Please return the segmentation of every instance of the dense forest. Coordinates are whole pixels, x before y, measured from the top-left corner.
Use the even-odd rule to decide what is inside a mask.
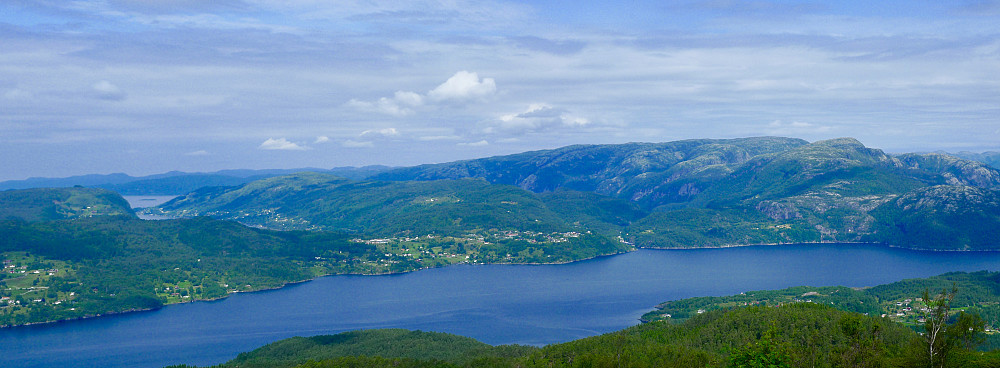
[[[813,287],[801,286],[778,290],[748,291],[737,295],[717,297],[698,297],[666,302],[658,305],[657,309],[642,316],[643,321],[664,321],[681,322],[705,312],[748,306],[776,306],[800,303],[827,305],[841,310],[888,319],[919,330],[924,316],[923,310],[929,306],[923,299],[922,293],[927,290],[938,291],[954,287],[960,290],[949,304],[956,310],[978,315],[983,319],[984,328],[991,332],[981,347],[986,350],[1000,349],[1000,334],[991,333],[1000,327],[1000,272],[954,272],[928,278],[910,279],[868,288],[851,288],[839,286],[823,287]]]
[[[1000,363],[1000,353],[980,353],[973,350],[978,335],[960,332],[967,326],[954,322],[945,326],[951,328],[935,342],[905,326],[887,319],[840,310],[811,302],[771,307],[758,306],[716,310],[703,313],[678,324],[661,321],[643,324],[616,332],[539,348],[522,346],[489,346],[467,338],[446,334],[415,331],[389,330],[357,331],[331,335],[286,339],[244,354],[218,367],[613,367],[992,367]],[[941,349],[932,357],[925,348],[936,343]]]

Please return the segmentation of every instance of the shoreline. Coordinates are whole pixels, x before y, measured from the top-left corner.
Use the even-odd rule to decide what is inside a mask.
[[[529,265],[533,266],[556,265],[562,265],[631,253],[637,249],[627,251],[598,255],[576,260],[547,263],[471,263],[467,261],[447,265],[422,267],[410,270],[373,273],[352,272],[323,274],[307,279],[287,282],[277,286],[245,291],[236,290],[219,297],[207,299],[195,299],[172,303],[166,303],[156,308],[133,309],[117,312],[112,312],[48,321],[11,325],[0,325],[0,330],[14,328],[36,326],[104,317],[121,314],[151,311],[158,310],[166,306],[203,302],[212,302],[226,299],[235,294],[242,293],[251,293],[273,291],[297,284],[303,284],[323,277],[336,276],[383,276],[400,275],[424,270],[448,267],[458,265]]]
[[[118,311],[87,315],[76,317],[50,321],[36,322],[31,322],[23,324],[11,325],[0,325],[0,330],[4,329],[37,326],[82,320],[99,318],[102,317],[107,317],[124,314],[140,312],[153,311],[158,310],[170,304],[166,304],[155,308],[138,308],[121,311]],[[179,304],[178,302],[173,304]]]
[[[882,245],[891,247],[895,247],[903,249],[915,249],[913,248],[909,248],[886,245],[884,243],[876,242],[844,241],[801,241],[797,242],[758,243],[746,244],[730,244],[695,247],[665,247],[643,246],[637,246],[637,248],[642,249],[667,250],[682,250],[705,249],[720,249],[746,247],[761,246],[774,246],[797,245],[835,244],[864,245]]]
[[[112,316],[121,314],[152,311],[168,306],[200,302],[212,302],[222,300],[238,293],[251,293],[273,291],[297,284],[313,281],[322,277],[337,276],[385,276],[398,275],[425,270],[460,265],[478,266],[483,265],[519,265],[532,266],[563,265],[626,254],[641,250],[687,250],[710,249],[722,249],[744,247],[767,246],[806,245],[834,244],[878,246],[904,250],[931,252],[1000,252],[1000,250],[948,249],[926,249],[906,247],[875,242],[819,241],[815,242],[761,243],[749,244],[733,244],[698,247],[655,247],[637,246],[632,249],[615,253],[597,255],[590,257],[575,260],[545,263],[519,262],[473,263],[466,261],[447,265],[422,267],[410,270],[374,273],[351,272],[322,274],[308,279],[286,282],[277,286],[245,291],[236,291],[230,292],[223,296],[207,299],[196,299],[172,303],[167,303],[155,308],[132,309],[123,311],[102,313],[58,320],[11,325],[0,325],[0,330],[14,328],[35,326]]]
[[[767,243],[741,244],[736,244],[718,245],[698,247],[663,247],[637,246],[637,249],[666,250],[684,250],[707,249],[721,249],[760,246],[772,246],[805,245],[836,244],[875,246],[906,250],[928,252],[1000,252],[1000,249],[944,249],[922,248],[909,247],[879,242],[845,241],[815,241],[811,242],[789,242]]]

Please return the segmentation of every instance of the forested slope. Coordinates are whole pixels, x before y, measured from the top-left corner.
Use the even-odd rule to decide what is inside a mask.
[[[230,188],[206,188],[161,206],[163,212],[179,215],[209,215],[277,229],[333,229],[376,236],[431,233],[454,234],[490,231],[591,231],[641,247],[680,248],[780,243],[829,242],[866,242],[921,249],[1000,249],[1000,239],[991,232],[969,232],[970,223],[984,229],[1000,229],[1000,205],[996,200],[1000,185],[1000,171],[980,163],[940,154],[890,155],[847,137],[810,143],[788,138],[760,137],[728,140],[690,140],[673,142],[570,146],[558,149],[392,170],[373,176],[382,180],[350,181],[317,174],[301,174],[264,180]]]
[[[886,319],[847,312],[816,304],[801,303],[775,307],[749,307],[706,312],[679,324],[660,322],[644,324],[607,334],[540,348],[509,346],[488,347],[469,339],[447,334],[390,330],[374,330],[283,340],[244,354],[219,367],[593,367],[917,367],[929,365],[922,337],[909,328]],[[990,367],[1000,363],[997,353],[981,354],[956,347],[946,358],[946,367]],[[754,365],[768,362],[774,365]]]
[[[16,218],[29,221],[57,220],[84,217],[114,215],[135,216],[126,200],[116,193],[108,190],[77,187],[70,188],[48,188],[0,191],[0,219],[11,219]]]
[[[0,260],[3,264],[0,282],[0,326],[43,322],[159,307],[164,304],[223,297],[232,292],[260,290],[329,274],[375,274],[404,272],[459,263],[558,263],[629,251],[629,246],[603,235],[575,230],[579,227],[549,209],[534,194],[511,187],[494,187],[480,182],[471,181],[445,184],[470,185],[486,192],[459,191],[472,194],[459,198],[446,195],[407,198],[400,207],[414,212],[393,217],[377,211],[393,210],[382,199],[365,202],[373,216],[383,216],[379,223],[395,223],[402,236],[379,239],[336,231],[280,231],[249,227],[238,223],[205,217],[157,221],[138,220],[121,197],[110,191],[84,188],[37,189],[0,192],[5,205],[0,208]],[[498,230],[469,211],[458,212],[459,220],[434,228],[433,216],[454,216],[448,205],[434,206],[438,200],[468,203],[487,218],[490,206],[526,209],[505,219],[522,222],[511,228],[528,230]],[[593,202],[597,208],[618,208],[619,203]],[[601,221],[581,214],[575,221]],[[491,193],[514,193],[496,200]],[[355,218],[352,223],[367,226],[362,218]],[[375,192],[371,196],[394,195],[389,192]],[[358,193],[355,189],[345,189],[349,197]],[[462,227],[467,223],[481,224],[473,228]],[[328,179],[332,177],[316,173],[316,178]],[[429,233],[412,233],[425,228]]]

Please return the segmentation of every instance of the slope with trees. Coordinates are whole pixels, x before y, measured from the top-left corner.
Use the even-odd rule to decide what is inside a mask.
[[[896,216],[934,217],[916,222],[943,221],[937,213],[947,208],[926,206],[912,214],[900,214],[882,206],[901,197],[919,200],[941,195],[928,189],[945,186],[949,189],[983,191],[984,196],[953,198],[950,205],[971,209],[964,212],[986,220],[985,226],[995,224],[993,202],[980,200],[1000,186],[1000,171],[981,163],[941,154],[911,154],[892,156],[847,137],[810,143],[784,138],[763,137],[726,140],[693,140],[654,144],[636,143],[620,145],[571,146],[559,149],[393,170],[374,176],[381,179],[402,180],[477,177],[496,183],[513,184],[539,193],[566,188],[589,191],[632,201],[651,214],[633,219],[624,228],[626,238],[638,246],[660,248],[741,245],[765,243],[828,242],[876,242],[905,247],[936,249],[997,249],[1000,244],[995,241],[985,243],[951,238],[952,233],[932,230],[936,244],[910,244],[920,236],[900,234],[907,221]]]
[[[121,196],[107,190],[86,188],[31,189],[0,192],[0,261],[4,261],[0,281],[0,326],[52,321],[159,307],[165,304],[224,297],[232,292],[267,289],[328,274],[378,274],[404,272],[459,263],[560,263],[627,251],[629,247],[604,235],[576,230],[579,225],[568,222],[532,194],[513,187],[491,186],[474,180],[437,183],[428,191],[406,185],[395,191],[377,191],[362,195],[366,185],[322,174],[304,174],[292,180],[274,179],[282,185],[294,185],[294,191],[328,181],[347,185],[335,187],[348,200],[361,198],[356,207],[367,209],[366,216],[379,216],[378,224],[395,224],[396,236],[373,238],[338,231],[268,230],[202,216],[175,220],[147,221],[138,219]],[[509,223],[492,222],[490,213],[500,207],[514,214],[502,218]],[[620,202],[594,202],[595,208],[619,208]],[[344,223],[369,226],[362,217]],[[387,196],[401,202],[395,208],[386,202]],[[319,195],[307,199],[323,201],[327,196]],[[567,199],[549,198],[559,204]],[[437,225],[433,216],[444,218]],[[574,218],[591,222],[583,215]]]
[[[0,219],[9,219],[16,218],[29,221],[39,221],[67,219],[85,217],[114,215],[135,216],[127,201],[116,193],[107,190],[77,187],[69,188],[42,188],[36,189],[0,191]]]
[[[283,340],[244,354],[218,367],[586,367],[909,367],[930,366],[932,360],[926,351],[928,340],[909,328],[886,319],[849,312],[817,304],[794,304],[777,307],[748,307],[706,312],[679,324],[663,322],[647,323],[615,332],[574,341],[537,348],[514,346],[491,347],[469,339],[447,334],[393,330],[373,330]],[[950,329],[941,336],[941,343],[949,343],[948,354],[933,362],[949,367],[989,367],[1000,362],[1000,355],[995,353],[981,354],[967,349],[959,332],[961,325],[949,323]]]

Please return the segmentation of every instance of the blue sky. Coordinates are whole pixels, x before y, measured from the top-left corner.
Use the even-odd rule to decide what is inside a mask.
[[[1000,150],[1000,1],[638,1],[625,4],[572,1],[471,1],[168,0],[10,1],[0,6],[0,180],[115,172],[143,175],[173,170],[206,171],[234,168],[338,167],[374,164],[405,165],[456,160],[578,144],[776,135],[815,140],[849,136],[887,152]]]

